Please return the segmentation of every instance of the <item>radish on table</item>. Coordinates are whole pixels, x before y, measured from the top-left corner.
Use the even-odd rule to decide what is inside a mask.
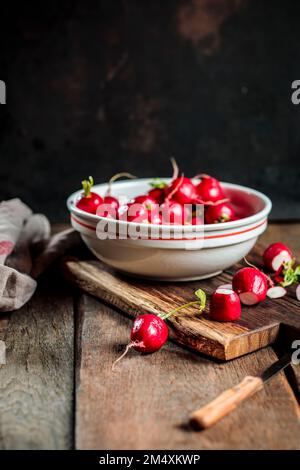
[[[152,353],[160,349],[166,342],[168,338],[168,328],[165,320],[173,316],[177,315],[179,311],[193,305],[199,305],[198,313],[204,310],[206,303],[206,297],[205,292],[200,289],[194,292],[198,300],[191,301],[168,312],[155,315],[156,314],[142,314],[136,317],[131,330],[130,341],[124,352],[113,364],[113,368],[128,352],[132,348],[139,352],[144,354],[148,353]]]
[[[233,289],[239,296],[242,303],[246,305],[254,305],[262,301],[266,298],[268,288],[267,279],[266,275],[257,268],[253,267],[246,267],[239,270],[233,277],[232,282]]]

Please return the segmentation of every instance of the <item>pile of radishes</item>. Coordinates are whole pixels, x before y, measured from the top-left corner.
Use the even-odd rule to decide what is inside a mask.
[[[169,184],[163,181],[155,180],[151,183],[147,194],[141,194],[122,204],[118,197],[112,196],[112,183],[121,176],[132,177],[129,173],[121,173],[115,176],[110,180],[106,194],[102,197],[98,194],[92,191],[93,181],[92,177],[82,182],[83,191],[76,205],[81,210],[104,217],[125,220],[129,222],[158,224],[197,225],[226,222],[238,219],[234,208],[228,198],[225,197],[222,186],[216,178],[205,174],[195,176],[196,184],[189,178],[179,174],[176,162],[172,159],[173,169],[173,176]],[[204,205],[204,220],[197,216],[196,208],[198,204]]]
[[[282,243],[273,243],[264,251],[263,258],[265,268],[270,271],[270,275],[266,275],[263,271],[252,265],[247,266],[237,271],[232,279],[232,284],[225,284],[218,287],[212,294],[210,300],[209,315],[212,320],[222,322],[231,322],[239,319],[242,312],[242,305],[253,306],[265,300],[267,296],[271,298],[279,298],[286,294],[285,287],[300,282],[300,266],[293,268],[295,262],[291,250]],[[179,311],[193,305],[199,305],[198,313],[202,313],[206,306],[206,293],[199,288],[195,293],[197,299],[179,307],[170,312],[156,315],[152,314],[141,314],[134,320],[129,343],[124,352],[115,362],[113,366],[132,348],[141,353],[151,353],[160,349],[166,342],[168,338],[168,328],[165,320],[173,315],[177,315]],[[300,302],[300,285],[297,286],[296,293],[297,298]]]
[[[285,245],[279,242],[271,244],[264,252],[263,257],[264,266],[270,272],[269,276],[255,266],[248,266],[241,269],[234,275],[231,284],[220,286],[212,295],[210,305],[210,315],[212,319],[219,321],[230,321],[237,320],[241,315],[241,304],[249,306],[257,304],[265,300],[267,296],[273,299],[283,297],[287,292],[285,288],[290,285],[300,282],[300,266],[293,268],[295,262],[291,250]],[[296,289],[296,297],[300,302],[300,284]]]

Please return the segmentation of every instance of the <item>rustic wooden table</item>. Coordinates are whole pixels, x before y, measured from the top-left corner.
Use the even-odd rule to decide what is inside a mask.
[[[218,363],[170,343],[157,354],[142,357],[134,353],[112,374],[111,364],[128,340],[131,320],[93,298],[71,290],[53,270],[42,280],[34,297],[23,309],[0,318],[0,339],[5,341],[7,348],[7,364],[0,367],[0,449],[260,449],[300,449],[299,403],[300,375],[296,367],[277,376],[258,393],[213,428],[197,434],[186,425],[189,413],[241,379],[247,374],[255,374],[277,358],[276,348],[269,347],[227,363]],[[300,259],[300,224],[272,224],[261,240],[266,244],[279,239],[291,245]]]

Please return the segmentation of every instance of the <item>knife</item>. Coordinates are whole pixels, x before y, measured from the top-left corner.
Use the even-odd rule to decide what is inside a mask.
[[[287,353],[265,370],[261,375],[255,376],[247,376],[237,385],[225,391],[213,400],[190,415],[190,424],[197,429],[206,429],[212,426],[235,409],[236,409],[239,404],[258,391],[262,389],[265,383],[267,382],[278,373],[285,369],[291,362],[291,353]]]

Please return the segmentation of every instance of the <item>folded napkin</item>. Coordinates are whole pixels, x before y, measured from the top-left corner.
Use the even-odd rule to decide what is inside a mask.
[[[55,260],[80,241],[78,234],[72,229],[68,229],[50,237],[50,225],[48,220],[43,214],[32,214],[32,210],[18,199],[13,199],[0,203],[0,311],[5,312],[20,308],[30,299],[36,289],[38,276]]]

